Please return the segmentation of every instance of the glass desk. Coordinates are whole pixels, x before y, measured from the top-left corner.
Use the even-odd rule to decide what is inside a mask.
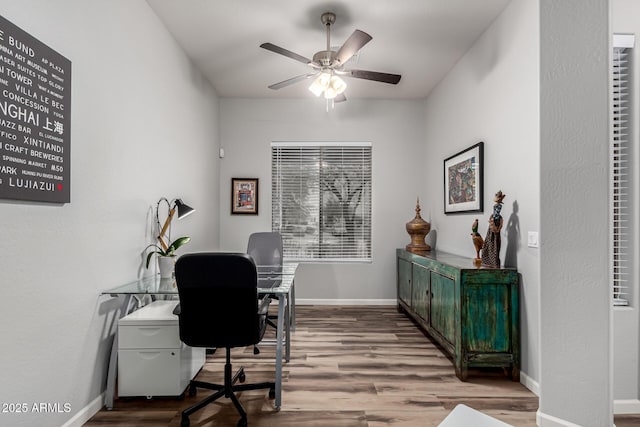
[[[297,263],[287,263],[282,266],[257,266],[258,276],[258,295],[271,295],[278,299],[278,311],[275,343],[276,347],[275,392],[275,408],[280,410],[281,404],[283,346],[285,359],[288,363],[290,357],[290,332],[295,330],[295,302],[294,279]],[[144,305],[146,299],[155,299],[160,297],[178,299],[178,292],[174,278],[163,279],[158,276],[150,276],[103,291],[100,295],[108,295],[114,297],[125,296],[124,304],[125,310],[121,312],[121,318]],[[113,408],[117,370],[118,341],[116,328],[109,364],[107,376],[107,387],[105,395],[105,405],[108,410]],[[269,339],[262,342],[269,343]]]

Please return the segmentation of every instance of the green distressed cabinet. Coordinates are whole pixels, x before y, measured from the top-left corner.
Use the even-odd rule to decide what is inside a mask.
[[[520,355],[519,342],[519,299],[517,270],[509,268],[478,268],[473,265],[473,259],[438,251],[422,256],[410,253],[403,249],[397,249],[397,284],[398,308],[409,316],[436,341],[453,360],[456,374],[463,381],[467,380],[468,368],[503,367],[515,382],[519,380]]]

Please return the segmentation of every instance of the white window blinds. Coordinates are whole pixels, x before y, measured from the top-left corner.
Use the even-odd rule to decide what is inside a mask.
[[[294,260],[371,261],[371,199],[372,153],[371,144],[365,143],[272,143],[272,229],[282,234],[285,257]]]
[[[629,304],[629,277],[632,267],[629,250],[631,212],[630,195],[630,166],[629,162],[630,138],[630,128],[629,111],[631,104],[629,88],[630,84],[631,51],[634,43],[633,36],[623,35],[614,35],[612,66],[612,140],[610,149],[611,173],[611,226],[612,236],[611,261],[613,304],[617,306],[624,306]]]

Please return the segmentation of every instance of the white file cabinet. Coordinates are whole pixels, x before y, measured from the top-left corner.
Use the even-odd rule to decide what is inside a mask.
[[[118,396],[177,396],[182,394],[191,380],[203,366],[205,359],[205,348],[191,348],[179,340],[178,317],[172,312],[179,301],[155,301],[120,319],[118,327]]]

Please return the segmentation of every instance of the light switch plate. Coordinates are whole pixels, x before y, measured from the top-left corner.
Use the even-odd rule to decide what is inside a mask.
[[[530,231],[528,233],[528,247],[535,248],[539,248],[538,232]]]

